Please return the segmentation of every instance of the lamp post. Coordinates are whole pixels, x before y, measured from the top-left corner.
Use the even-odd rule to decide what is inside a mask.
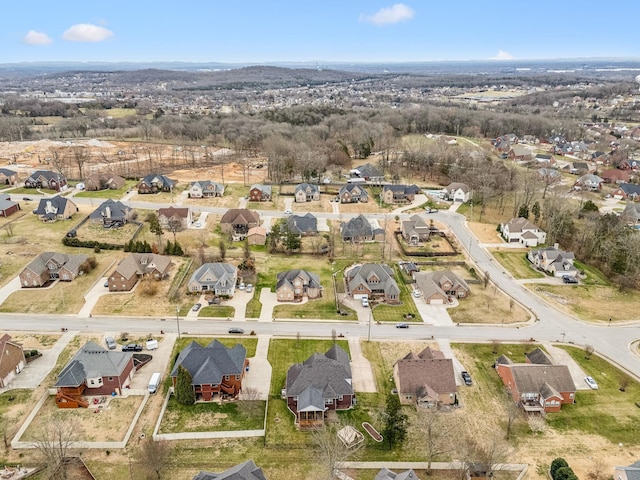
[[[371,332],[372,314],[369,306],[369,313],[368,332],[368,340],[366,341],[370,342],[371,338]]]
[[[180,332],[179,317],[179,313],[180,307],[178,306],[176,306],[176,316],[177,330],[178,338],[179,340],[181,336]]]
[[[562,341],[564,344],[565,338],[566,333],[562,332],[564,333],[561,333],[562,337]]]

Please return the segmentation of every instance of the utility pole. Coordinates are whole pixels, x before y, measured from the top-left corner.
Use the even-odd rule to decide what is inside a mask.
[[[178,339],[180,339],[181,338],[179,320],[179,315],[180,307],[178,306],[176,306],[176,315],[177,329]]]

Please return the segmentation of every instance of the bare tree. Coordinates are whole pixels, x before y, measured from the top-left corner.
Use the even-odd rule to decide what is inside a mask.
[[[317,454],[316,456],[322,468],[322,478],[329,480],[336,478],[337,469],[340,464],[356,456],[359,452],[364,442],[360,442],[351,446],[346,445],[337,433],[345,426],[339,423],[326,425],[325,424],[324,428],[315,430],[311,433]]]
[[[543,411],[539,414],[528,414],[527,421],[529,425],[531,432],[535,434],[540,433],[544,433],[547,429],[546,419]]]
[[[254,387],[244,387],[239,396],[238,409],[243,412],[246,417],[254,417],[260,414],[262,411],[261,395],[259,390]]]
[[[591,464],[589,469],[587,473],[587,478],[590,480],[604,480],[610,477],[608,473],[608,468],[606,463],[603,458],[599,457],[591,458]]]
[[[67,480],[67,475],[64,464],[69,453],[82,434],[82,426],[74,420],[59,416],[53,415],[47,419],[42,428],[35,436],[35,440],[32,445],[40,455],[47,472],[46,478],[56,480]]]
[[[510,448],[501,438],[485,436],[481,439],[478,439],[469,437],[465,440],[459,442],[460,450],[460,456],[462,464],[462,470],[461,474],[465,479],[470,470],[475,469],[475,476],[482,474],[487,478],[493,477],[493,473],[496,469],[498,464],[503,463],[510,455]]]
[[[426,410],[419,418],[418,423],[421,433],[424,437],[425,441],[425,453],[427,461],[427,472],[431,472],[431,463],[452,450],[454,442],[451,441],[452,432],[449,423],[443,421],[442,412],[435,407]]]
[[[72,149],[72,154],[74,161],[79,173],[79,178],[83,180],[83,170],[85,165],[89,158],[89,154],[84,146],[77,146]]]
[[[173,217],[169,218],[167,222],[167,226],[170,232],[172,232],[174,240],[174,243],[176,243],[176,233],[182,231],[183,227],[182,226],[182,222],[180,218],[173,216]]]
[[[157,480],[161,480],[162,474],[168,463],[171,452],[171,446],[169,442],[163,440],[157,441],[148,436],[142,443],[137,453],[137,461],[139,468],[145,473],[146,479],[154,478]]]
[[[585,359],[589,360],[593,354],[595,350],[595,348],[591,345],[586,345],[585,348]]]

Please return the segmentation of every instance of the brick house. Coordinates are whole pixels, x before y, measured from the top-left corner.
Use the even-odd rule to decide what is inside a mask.
[[[112,190],[121,189],[126,185],[126,180],[122,177],[118,175],[110,173],[96,173],[87,177],[84,181],[85,190],[90,191]]]
[[[349,183],[342,186],[339,191],[338,196],[340,203],[364,203],[368,202],[368,194],[366,190],[361,186],[357,184]]]
[[[343,242],[350,242],[355,243],[380,241],[384,240],[385,231],[379,225],[377,220],[373,218],[368,218],[361,214],[345,222],[341,223],[341,237]]]
[[[235,398],[242,391],[242,383],[249,361],[246,357],[246,348],[238,343],[233,348],[226,348],[219,340],[214,340],[205,347],[193,341],[180,352],[171,372],[172,383],[175,390],[180,365],[192,375],[192,384],[197,401],[211,401],[218,398]]]
[[[187,284],[187,288],[189,292],[213,292],[216,296],[232,297],[235,291],[237,280],[237,267],[227,263],[216,262],[214,263],[206,263],[199,267],[192,275]]]
[[[225,186],[219,183],[209,180],[203,180],[199,181],[191,182],[190,187],[188,191],[188,198],[207,198],[222,197],[224,194]]]
[[[137,186],[138,194],[149,194],[163,192],[171,192],[177,182],[163,175],[155,173],[153,173],[144,177]]]
[[[168,276],[168,272],[171,266],[171,258],[168,256],[150,253],[131,253],[119,263],[115,270],[108,278],[109,291],[113,292],[122,291],[130,291],[141,278],[152,278],[158,280],[162,280]]]
[[[158,209],[158,220],[161,227],[165,230],[172,230],[171,225],[179,225],[178,231],[187,229],[192,224],[192,216],[190,207],[176,207],[172,206],[170,207]]]
[[[414,202],[416,194],[420,193],[420,189],[415,185],[384,185],[382,191],[381,195],[383,203],[390,204],[404,204]]]
[[[20,206],[18,203],[11,200],[9,195],[0,195],[0,216],[7,217],[20,210]]]
[[[249,229],[260,225],[260,217],[258,213],[254,211],[246,209],[229,209],[222,217],[220,221],[220,227],[222,232],[232,235],[234,241],[238,241],[242,240],[247,236]]]
[[[0,338],[0,388],[7,388],[16,375],[20,373],[26,364],[26,361],[22,345],[11,341],[11,336],[7,334],[3,334]]]
[[[54,222],[57,220],[65,220],[70,218],[79,211],[78,207],[71,200],[59,195],[49,198],[44,198],[40,200],[39,204],[34,213],[44,222]]]
[[[322,288],[319,275],[303,270],[297,269],[284,272],[277,273],[276,293],[278,301],[301,301],[305,296],[310,300],[322,297]]]
[[[58,192],[64,190],[67,185],[67,179],[62,175],[55,172],[43,170],[39,170],[32,173],[25,181],[25,188],[41,188],[53,190]]]
[[[15,185],[17,180],[17,172],[6,168],[0,168],[0,184],[5,185]]]
[[[251,186],[249,193],[249,200],[253,202],[262,202],[271,201],[272,192],[272,188],[268,185],[259,184],[255,184]]]
[[[20,281],[22,288],[41,287],[54,280],[67,281],[71,281],[82,273],[82,264],[89,258],[85,255],[72,255],[54,252],[44,252],[31,261],[19,274]]]
[[[366,264],[357,265],[345,271],[345,277],[347,288],[347,292],[352,298],[356,300],[364,298],[373,299],[391,304],[395,304],[400,303],[400,290],[394,278],[394,272],[388,265],[382,264],[364,263]]]
[[[466,298],[470,292],[470,288],[466,281],[452,271],[444,270],[445,271],[425,272],[418,272],[414,274],[417,289],[422,292],[425,303],[430,304],[448,304],[452,298]]]
[[[320,190],[318,185],[311,184],[305,183],[300,184],[296,185],[294,193],[296,203],[301,203],[320,200]]]
[[[111,199],[107,199],[94,210],[89,216],[90,221],[94,223],[100,223],[107,228],[119,227],[123,225],[133,218],[134,212],[132,208],[119,201]]]

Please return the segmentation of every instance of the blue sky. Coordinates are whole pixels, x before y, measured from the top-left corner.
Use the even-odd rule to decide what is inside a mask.
[[[576,1],[521,0],[499,1],[462,0],[445,2],[441,0],[366,1],[362,0],[286,0],[275,2],[264,0],[196,0],[179,2],[162,0],[65,0],[59,3],[48,0],[24,0],[15,2],[3,2],[0,35],[0,63],[38,61],[136,61],[239,62],[254,63],[303,61],[392,62],[452,60],[513,59],[517,60],[592,57],[640,57],[636,23],[640,13],[640,1],[619,0],[613,9],[592,0]]]

